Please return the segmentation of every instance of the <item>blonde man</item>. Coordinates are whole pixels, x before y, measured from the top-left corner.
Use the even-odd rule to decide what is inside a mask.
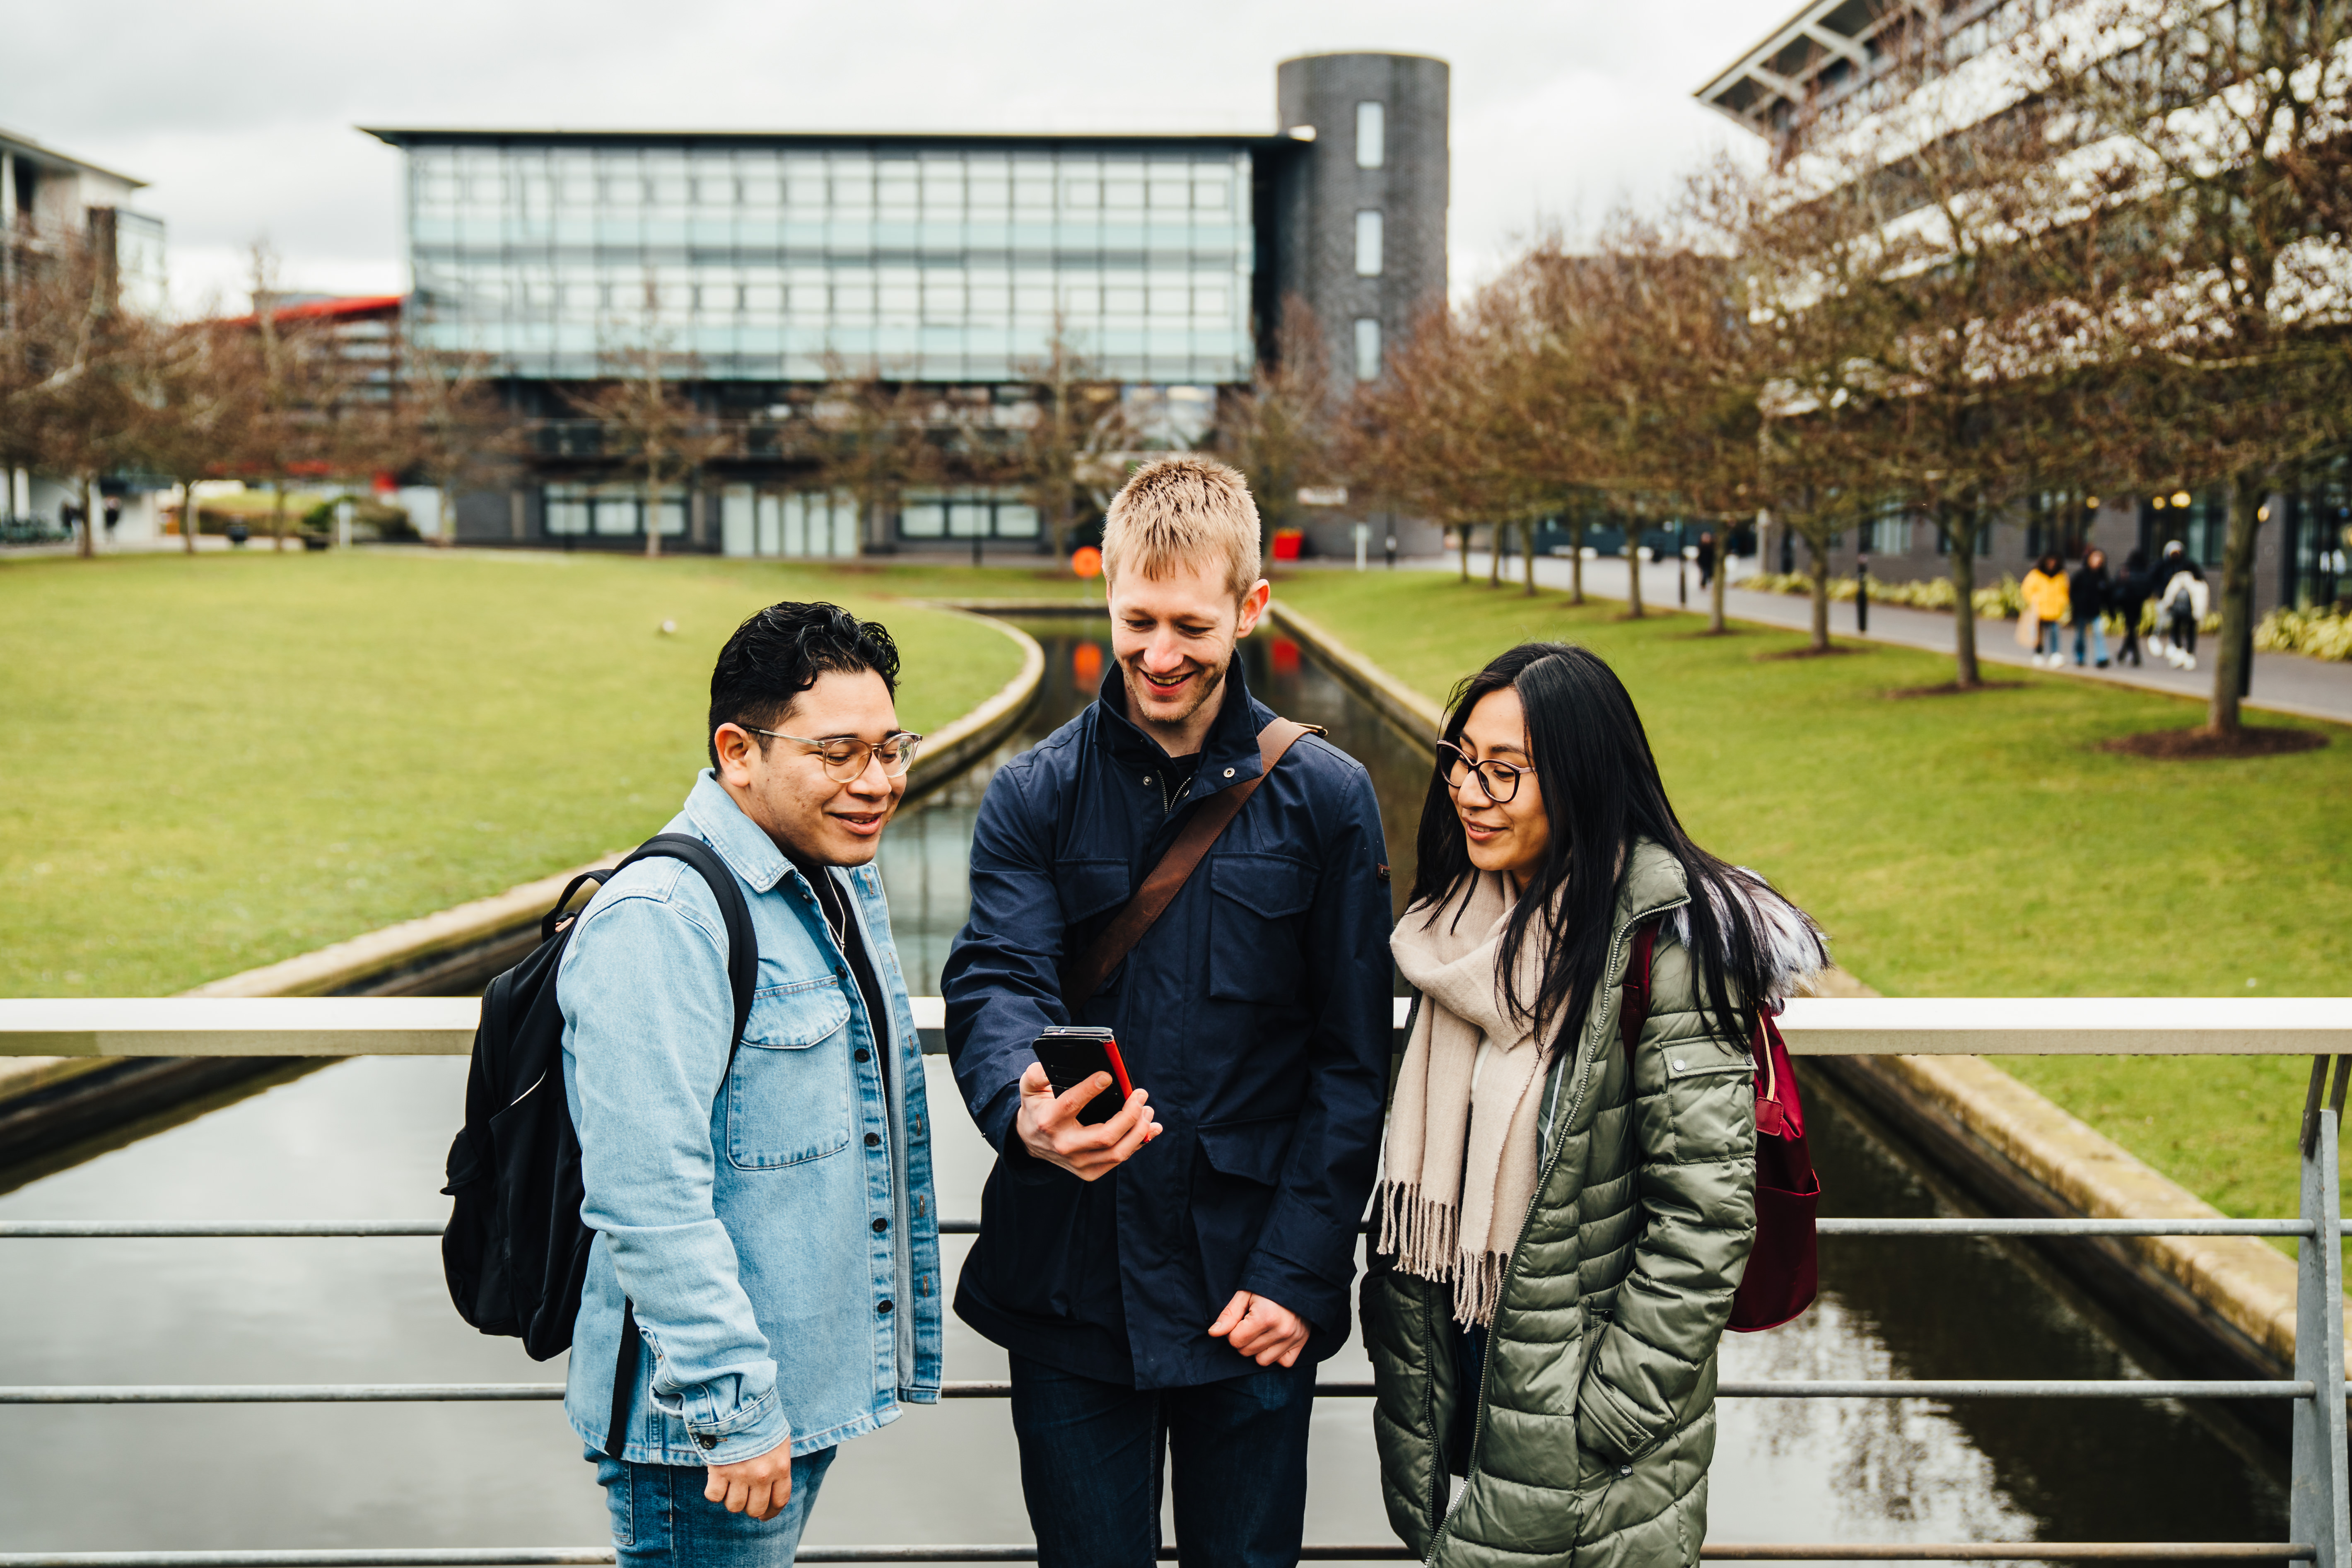
[[[1116,669],[1095,705],[997,773],[980,812],[971,858],[971,913],[944,971],[950,1055],[972,1116],[999,1152],[954,1306],[965,1321],[1009,1352],[1025,1499],[1045,1568],[1144,1568],[1157,1557],[1163,1452],[1172,1475],[1179,1560],[1222,1567],[1296,1563],[1301,1540],[1313,1369],[1346,1339],[1358,1225],[1374,1176],[1391,1031],[1387,860],[1374,794],[1362,766],[1314,735],[1293,744],[1107,983],[1071,1010],[1064,996],[1065,970],[1121,908],[1203,802],[1263,774],[1258,736],[1276,716],[1249,694],[1235,647],[1265,611],[1258,514],[1240,474],[1206,459],[1176,457],[1138,470],[1110,506],[1103,542]],[[1055,1097],[1032,1047],[1042,1029],[1068,1023],[1111,1026],[1134,1092],[1107,1122],[1078,1121],[1108,1075]]]

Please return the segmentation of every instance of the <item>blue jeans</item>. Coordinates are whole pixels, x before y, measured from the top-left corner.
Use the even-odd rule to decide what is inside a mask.
[[[837,1449],[827,1447],[792,1461],[792,1496],[783,1512],[762,1523],[704,1498],[708,1477],[705,1468],[613,1460],[595,1449],[584,1455],[596,1465],[597,1481],[605,1490],[619,1568],[791,1568],[814,1498]]]
[[[2045,619],[2040,622],[2035,651],[2037,655],[2047,655],[2056,658],[2062,652],[2062,642],[2064,627],[2062,622]]]
[[[1307,1441],[1315,1372],[1309,1364],[1256,1369],[1232,1379],[1192,1387],[1141,1391],[1060,1371],[1015,1354],[1011,1358],[1013,1425],[1019,1442],[1024,1489],[1043,1568],[1152,1568],[1159,1547],[1163,1453],[1171,1467],[1178,1561],[1192,1568],[1293,1568],[1303,1539]]]
[[[2095,647],[2096,663],[2104,667],[2109,661],[2103,616],[2089,616],[2076,619],[2074,626],[2074,661],[2078,666],[2084,664],[2086,632]]]

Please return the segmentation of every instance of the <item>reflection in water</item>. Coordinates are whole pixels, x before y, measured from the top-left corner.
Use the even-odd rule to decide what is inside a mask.
[[[13,1550],[545,1545],[604,1540],[602,1501],[554,1405],[61,1407],[0,1425],[0,1544]],[[2117,1402],[1726,1401],[1710,1510],[1719,1540],[2283,1539],[2285,1506],[2276,1463],[2242,1449],[2182,1406]],[[563,1373],[463,1327],[446,1300],[434,1242],[420,1240],[0,1241],[0,1383],[547,1381]],[[0,1195],[0,1218],[403,1219],[442,1213],[440,1161],[460,1116],[465,1063],[454,1058],[355,1059],[277,1087]],[[1990,1240],[1826,1240],[1822,1302],[1795,1325],[1727,1342],[1726,1377],[2116,1376],[2145,1370],[2021,1249]],[[922,1411],[845,1449],[813,1519],[811,1542],[1025,1541],[1027,1523],[1001,1405],[961,1400]],[[929,993],[968,901],[963,867],[985,767],[894,824],[882,858],[910,984]],[[1248,643],[1252,687],[1280,712],[1318,724],[1373,771],[1403,897],[1428,763],[1295,650],[1264,636]],[[1819,1087],[1811,1142],[1834,1214],[1956,1213],[1912,1164]],[[1385,1535],[1365,1401],[1333,1399],[1315,1415],[1308,1539],[1375,1542]],[[974,1215],[991,1154],[965,1119],[943,1061],[929,1064],[943,1214]],[[1048,647],[1048,684],[1015,750],[1077,711],[1107,668],[1104,647],[1066,621],[1036,626]],[[1003,1354],[950,1319],[949,1375],[1002,1377]],[[92,1489],[131,1453],[145,1457],[136,1494],[113,1500]],[[1352,1341],[1326,1375],[1368,1375]],[[968,1244],[947,1240],[950,1271]]]

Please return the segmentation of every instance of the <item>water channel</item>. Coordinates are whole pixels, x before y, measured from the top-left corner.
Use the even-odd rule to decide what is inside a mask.
[[[554,1403],[11,1407],[0,1426],[0,1550],[573,1546],[607,1540],[602,1500]],[[1726,1401],[1712,1486],[1712,1536],[1722,1541],[2284,1540],[2284,1462],[2237,1431],[2177,1405],[2137,1401]],[[0,1384],[551,1381],[562,1370],[467,1330],[450,1310],[432,1239],[0,1241]],[[368,1058],[342,1063],[244,1093],[189,1121],[12,1179],[0,1219],[402,1220],[441,1214],[441,1161],[460,1112],[465,1063],[457,1058]],[[1821,1301],[1792,1326],[1726,1341],[1724,1377],[2110,1377],[2168,1373],[2022,1247],[1990,1239],[1825,1240]],[[996,1401],[962,1401],[920,1410],[843,1451],[806,1537],[813,1543],[1009,1542],[1029,1539],[1008,1428]],[[964,857],[987,773],[1087,701],[1108,663],[1106,645],[1085,622],[1032,626],[1047,650],[1047,685],[1020,739],[893,826],[882,856],[904,966],[917,992],[929,992],[966,905]],[[1282,712],[1321,724],[1374,772],[1402,894],[1427,763],[1291,644],[1262,636],[1247,643],[1253,688]],[[1813,1087],[1812,1139],[1831,1214],[1901,1215],[1969,1212],[1860,1113]],[[1386,1542],[1366,1400],[1329,1399],[1316,1413],[1307,1540]],[[929,1058],[942,1214],[973,1215],[991,1155],[962,1111],[942,1059]],[[950,1317],[946,1357],[950,1378],[1003,1377],[1003,1354]],[[1352,1340],[1325,1375],[1369,1375]],[[946,1240],[951,1271],[967,1243]]]

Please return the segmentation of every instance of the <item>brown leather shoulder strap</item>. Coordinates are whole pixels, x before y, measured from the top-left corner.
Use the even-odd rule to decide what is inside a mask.
[[[1218,837],[1294,743],[1307,733],[1324,734],[1323,729],[1278,717],[1258,733],[1263,771],[1255,777],[1222,791],[1200,805],[1138,890],[1095,938],[1077,963],[1065,973],[1065,1004],[1073,1019],[1171,902]]]

